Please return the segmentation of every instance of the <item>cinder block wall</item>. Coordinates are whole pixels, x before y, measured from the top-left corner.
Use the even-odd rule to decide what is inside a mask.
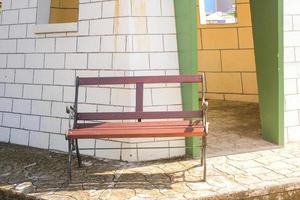
[[[300,39],[300,1],[296,0],[284,0],[284,82],[285,90],[284,88],[285,98],[285,122],[284,120],[285,127],[285,131],[286,141],[290,142],[293,141],[300,141],[300,90]]]
[[[258,102],[258,93],[256,75],[256,70],[254,52],[251,16],[249,0],[237,0],[237,10],[238,24],[217,25],[201,25],[198,16],[198,42],[199,68],[200,72],[205,72],[207,82],[206,87],[208,93],[206,98],[215,99],[230,100],[241,101]]]
[[[68,117],[65,113],[65,106],[72,104],[74,97],[74,80],[76,76],[127,76],[150,75],[175,75],[179,74],[175,21],[173,0],[80,0],[78,28],[78,32],[70,32],[39,34],[34,34],[32,30],[36,27],[37,15],[37,1],[19,0],[3,0],[3,11],[0,16],[0,141],[48,149],[66,151],[67,146],[64,134],[68,127]],[[131,86],[120,85],[113,87],[93,87],[80,89],[79,106],[79,111],[133,111],[135,103],[135,89]],[[147,85],[145,92],[145,110],[160,110],[164,111],[182,110],[180,85],[174,84]],[[88,151],[84,153],[104,158],[120,159],[132,161],[174,157],[185,154],[184,148],[180,149],[129,150]],[[80,147],[124,147],[133,146],[138,148],[148,146],[185,146],[184,138],[155,138],[148,139],[116,140],[80,140]]]

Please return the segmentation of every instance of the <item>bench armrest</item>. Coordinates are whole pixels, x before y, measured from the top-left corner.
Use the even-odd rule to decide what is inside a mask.
[[[76,111],[73,106],[66,106],[66,113],[70,114],[71,113],[76,113]]]

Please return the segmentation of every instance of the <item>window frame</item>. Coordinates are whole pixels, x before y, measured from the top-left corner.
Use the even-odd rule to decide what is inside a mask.
[[[53,33],[72,32],[78,32],[78,22],[64,23],[56,23],[50,24],[49,22],[51,6],[51,0],[38,0],[37,5],[37,19],[35,27],[33,28],[33,32],[36,34]]]
[[[206,9],[206,0],[198,0],[199,6],[199,13],[200,21],[200,25],[231,25],[238,24],[237,7],[237,0],[233,0],[235,5],[235,13],[234,17],[235,21],[233,22],[226,22],[222,23],[218,22],[211,22],[207,21]],[[217,3],[216,0],[214,0],[216,4]]]

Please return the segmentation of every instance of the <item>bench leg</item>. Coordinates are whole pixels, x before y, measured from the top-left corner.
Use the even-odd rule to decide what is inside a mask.
[[[202,146],[203,144],[202,149],[202,156],[203,172],[203,181],[206,181],[206,149],[207,145],[206,142],[207,144],[206,138],[207,140],[206,136],[203,136],[202,141]]]
[[[78,139],[75,139],[76,151],[77,158],[78,162],[78,166],[80,169],[81,165],[81,156],[79,150],[78,143]]]
[[[71,139],[68,139],[68,161],[67,166],[68,180],[69,184],[71,181],[71,170],[72,154],[72,143]]]
[[[204,140],[202,136],[201,141],[201,149],[200,147],[201,151],[201,155],[200,153],[201,157],[200,160],[201,158],[201,164],[200,162],[201,168],[203,166],[204,162]]]

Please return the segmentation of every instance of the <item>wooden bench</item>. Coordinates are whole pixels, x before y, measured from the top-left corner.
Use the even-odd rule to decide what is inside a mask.
[[[76,77],[75,101],[73,106],[67,107],[67,111],[70,115],[70,120],[73,119],[73,125],[66,134],[66,138],[68,141],[68,177],[71,182],[71,162],[73,151],[76,151],[79,168],[81,165],[81,159],[78,146],[78,139],[88,139],[93,138],[97,139],[106,138],[134,138],[157,137],[201,137],[202,139],[198,147],[202,148],[201,159],[201,166],[203,166],[203,179],[206,180],[206,136],[208,131],[207,112],[207,103],[205,100],[205,90],[202,86],[202,105],[200,109],[195,111],[177,111],[149,112],[143,111],[143,96],[144,84],[167,83],[193,83],[199,84],[204,82],[204,75],[183,75],[181,76],[151,76],[129,77],[110,77],[100,78],[96,77],[82,78]],[[115,85],[116,84],[135,84],[136,94],[136,103],[135,112],[77,112],[78,102],[79,86]],[[101,120],[136,120],[136,122],[104,122]],[[141,122],[146,119],[157,120],[149,122]],[[177,121],[163,120],[163,119],[182,119]],[[84,123],[87,121],[97,121],[97,123]],[[99,149],[116,149],[114,148],[96,148]],[[178,148],[194,148],[192,147],[175,147]],[[165,149],[170,147],[161,147]]]

